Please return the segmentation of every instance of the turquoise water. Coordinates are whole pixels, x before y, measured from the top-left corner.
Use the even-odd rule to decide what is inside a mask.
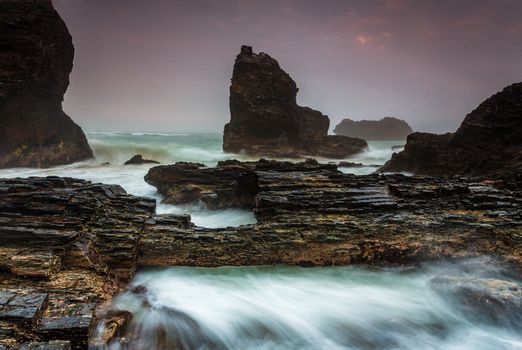
[[[0,177],[18,177],[55,175],[86,179],[95,182],[121,185],[128,192],[135,195],[155,198],[158,204],[157,213],[183,213],[190,214],[194,223],[201,226],[211,227],[235,226],[255,223],[255,218],[252,212],[238,209],[229,209],[218,211],[207,210],[203,205],[174,206],[161,203],[162,197],[157,193],[155,188],[145,183],[143,178],[153,165],[148,164],[128,166],[122,165],[134,155],[141,154],[144,158],[156,160],[164,164],[171,164],[178,161],[198,162],[210,166],[216,165],[218,161],[227,159],[256,160],[260,158],[222,152],[222,134],[182,133],[173,134],[161,133],[126,133],[100,132],[102,133],[87,133],[89,143],[94,153],[95,159],[78,163],[46,169],[30,169],[26,168],[0,169]],[[382,164],[392,156],[391,146],[404,143],[404,141],[372,141],[368,150],[344,160],[370,165]],[[375,171],[377,167],[365,166],[357,168],[340,168],[344,172],[359,174],[367,174]],[[323,162],[336,161],[340,160],[318,159]]]
[[[383,269],[360,267],[301,268],[297,267],[242,267],[198,268],[176,267],[139,272],[129,288],[141,287],[139,292],[126,292],[115,298],[110,309],[129,311],[135,316],[128,333],[135,335],[126,346],[130,349],[278,349],[412,349],[476,349],[481,350],[522,349],[521,311],[500,312],[500,320],[491,321],[487,310],[479,308],[475,311],[462,307],[451,292],[453,285],[449,285],[448,292],[442,292],[435,282],[439,277],[454,277],[460,283],[491,278],[520,286],[520,281],[516,281],[507,276],[488,259],[482,258],[467,261],[461,264],[447,264],[429,265],[418,268],[393,268]],[[101,321],[93,338],[103,333],[104,326]],[[118,349],[121,344],[116,340],[109,349]]]

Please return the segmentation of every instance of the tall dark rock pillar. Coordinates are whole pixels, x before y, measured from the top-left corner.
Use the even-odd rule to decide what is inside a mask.
[[[244,152],[248,154],[264,156],[284,156],[317,155],[335,158],[342,158],[351,154],[359,152],[367,146],[364,140],[340,136],[327,136],[330,121],[327,116],[318,111],[297,105],[296,100],[298,89],[295,82],[279,65],[277,61],[267,54],[263,53],[255,54],[250,46],[243,46],[239,55],[236,57],[230,90],[230,107],[231,119],[229,123],[225,125],[223,149],[228,152]]]
[[[54,8],[51,1],[41,0],[19,2],[0,2],[0,167],[44,167],[75,162],[92,157],[92,152],[80,127],[71,120],[62,110],[63,97],[69,84],[69,76],[73,65],[74,49],[71,37],[64,22]]]

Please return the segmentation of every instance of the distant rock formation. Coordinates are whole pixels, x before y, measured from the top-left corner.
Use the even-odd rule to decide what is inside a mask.
[[[132,165],[151,164],[159,164],[160,162],[153,160],[148,159],[144,159],[141,154],[136,154],[138,155],[135,155],[130,159],[123,164],[126,165]]]
[[[439,135],[424,133],[415,133],[408,136],[404,151],[394,155],[380,170],[389,172],[405,171],[419,174],[442,175],[458,175],[504,177],[522,177],[522,83],[516,83],[505,88],[480,104],[476,109],[466,116],[458,130],[454,133]]]
[[[393,117],[385,117],[379,120],[364,120],[356,121],[349,119],[343,119],[333,130],[335,134],[340,135],[365,139],[366,140],[400,140],[405,139],[409,134],[413,133],[413,131],[406,121]]]
[[[92,157],[92,152],[80,127],[76,124],[63,112],[61,104],[69,82],[69,77],[73,64],[74,49],[71,37],[64,23],[50,1],[29,0],[21,2],[0,2],[0,167],[45,167],[79,161]]]
[[[264,53],[255,54],[250,46],[243,46],[235,61],[230,92],[230,105],[231,121],[225,125],[223,149],[228,152],[242,152],[255,155],[268,156],[296,157],[304,155],[317,155],[332,158],[343,158],[349,155],[362,151],[368,144],[363,140],[339,136],[327,136],[330,120],[320,112],[307,107],[297,106],[296,99],[298,88],[290,76],[281,68],[276,60]]]

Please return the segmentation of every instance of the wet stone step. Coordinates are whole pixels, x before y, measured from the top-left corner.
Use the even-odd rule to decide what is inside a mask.
[[[52,309],[43,316],[39,321],[36,327],[36,333],[46,340],[50,340],[67,339],[71,341],[71,347],[74,349],[87,349],[89,333],[90,334],[94,316],[95,303],[77,304],[52,305]]]
[[[34,324],[47,306],[48,302],[48,294],[42,293],[36,293],[32,294],[16,294],[9,299],[9,301],[0,307],[0,320],[15,323],[17,324],[30,325]]]

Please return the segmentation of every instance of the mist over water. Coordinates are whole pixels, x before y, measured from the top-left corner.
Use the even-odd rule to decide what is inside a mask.
[[[164,164],[171,164],[179,161],[196,162],[211,166],[216,165],[218,161],[227,159],[256,160],[260,158],[222,152],[222,134],[184,133],[171,134],[165,133],[132,133],[99,132],[87,134],[88,140],[96,159],[78,163],[46,169],[22,168],[0,169],[0,177],[48,176],[52,175],[79,178],[102,183],[120,185],[130,194],[155,198],[158,204],[157,212],[161,214],[166,213],[191,214],[193,222],[197,225],[205,227],[215,227],[238,226],[242,224],[251,224],[256,222],[254,215],[251,211],[236,209],[229,209],[216,211],[207,210],[203,204],[199,205],[177,206],[162,204],[162,199],[154,187],[147,184],[143,178],[154,164],[123,166],[125,162],[135,155],[140,154],[146,159],[156,160]],[[392,156],[391,146],[404,144],[404,141],[375,141],[369,143],[369,150],[344,160],[369,165],[382,164]],[[341,171],[358,174],[369,174],[376,170],[376,167],[365,166],[356,168],[340,168]],[[333,160],[318,158],[322,162],[328,162]]]
[[[492,281],[520,286],[520,281],[514,280],[486,257],[458,263],[442,263],[413,268],[330,267],[326,268],[272,267],[238,267],[204,268],[175,267],[140,272],[133,280],[128,291],[115,298],[110,309],[129,311],[135,316],[126,335],[129,349],[377,349],[522,349],[521,316],[520,309],[502,314],[500,320],[489,317],[491,310],[480,308],[480,300],[476,302],[477,310],[464,308],[453,293],[455,279],[457,286],[475,281]],[[94,337],[103,333],[103,321],[98,327]],[[120,344],[115,341],[109,349],[119,349]],[[477,286],[477,292],[484,292]]]

